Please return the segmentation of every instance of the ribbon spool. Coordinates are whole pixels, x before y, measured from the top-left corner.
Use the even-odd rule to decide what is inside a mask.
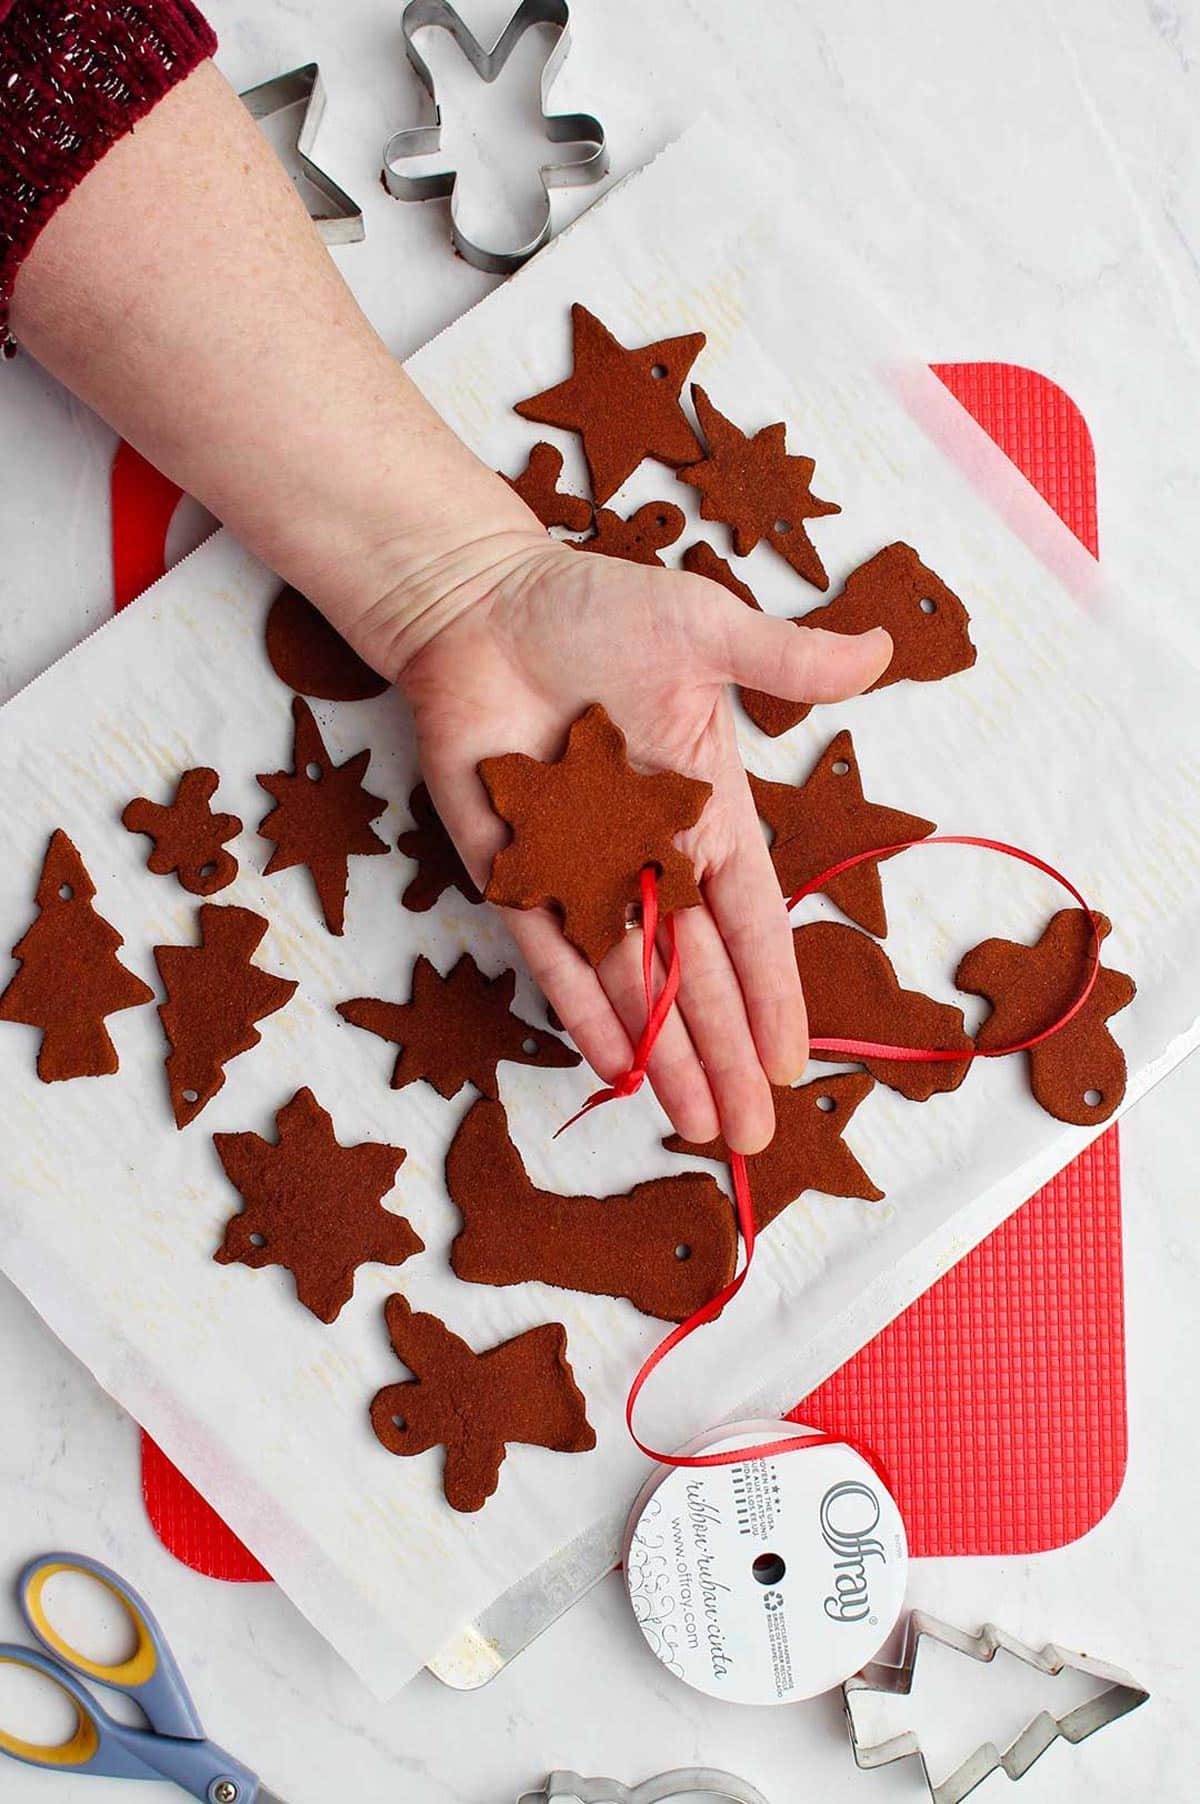
[[[794,1424],[750,1420],[713,1431],[682,1450],[688,1458],[716,1460],[705,1467],[679,1466],[653,1474],[634,1505],[625,1531],[624,1576],[634,1615],[650,1650],[676,1677],[709,1696],[744,1704],[769,1705],[804,1700],[835,1688],[875,1657],[896,1624],[904,1603],[908,1555],[904,1525],[894,1497],[865,1457],[844,1443]],[[761,1453],[764,1435],[781,1436],[788,1447],[808,1448],[809,1458],[795,1459]]]

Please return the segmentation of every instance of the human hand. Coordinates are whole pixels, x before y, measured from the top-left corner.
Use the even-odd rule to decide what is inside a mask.
[[[592,702],[600,702],[627,737],[630,760],[639,768],[672,770],[710,782],[714,791],[696,826],[676,841],[694,864],[704,906],[682,909],[674,917],[682,969],[678,1002],[657,1043],[647,1075],[679,1134],[701,1143],[722,1132],[732,1148],[751,1154],[769,1142],[774,1124],[769,1085],[795,1082],[807,1059],[807,1024],[786,911],[742,766],[727,685],[734,682],[798,701],[833,702],[861,692],[879,677],[891,656],[891,641],[881,629],[855,638],[802,627],[754,611],[705,578],[633,565],[569,548],[532,531],[524,544],[507,535],[494,581],[415,653],[397,678],[414,711],[421,767],[439,813],[481,889],[508,831],[492,810],[476,767],[482,758],[515,750],[546,761],[560,756],[569,724]],[[639,936],[631,935],[594,970],[565,937],[552,910],[502,911],[530,970],[582,1053],[607,1083],[629,1067],[645,1013]]]

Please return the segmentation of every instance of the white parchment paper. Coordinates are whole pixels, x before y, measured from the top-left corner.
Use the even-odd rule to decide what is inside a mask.
[[[457,1283],[445,1258],[459,1219],[444,1190],[441,1160],[472,1095],[446,1103],[425,1085],[388,1090],[392,1048],[341,1023],[332,1005],[350,995],[406,996],[413,954],[427,951],[442,968],[465,946],[492,972],[515,957],[500,924],[454,895],[422,917],[397,906],[413,867],[398,855],[353,861],[345,939],[324,933],[305,871],[260,878],[269,848],[252,831],[270,804],[253,777],[289,762],[290,702],[262,655],[262,622],[278,582],[224,533],[0,712],[0,947],[23,933],[48,833],[62,825],[80,847],[133,969],[156,983],[151,946],[194,939],[194,902],[144,869],[146,842],[120,829],[120,809],[136,793],[165,798],[179,769],[205,762],[222,773],[218,804],[244,819],[239,881],[218,899],[255,907],[272,921],[258,959],[301,985],[193,1127],[177,1134],[166,1102],[161,1027],[150,1007],[111,1019],[122,1068],[113,1078],[43,1087],[34,1076],[35,1030],[0,1026],[0,1262],[54,1328],[211,1500],[311,1620],[380,1695],[395,1689],[463,1622],[637,1487],[643,1464],[626,1439],[621,1408],[632,1371],[661,1331],[625,1304],[528,1286],[498,1291]],[[816,488],[844,510],[812,528],[834,581],[891,539],[907,538],[969,604],[980,658],[974,670],[938,686],[903,685],[815,715],[780,742],[743,730],[750,766],[776,779],[801,779],[835,729],[852,727],[868,795],[961,831],[1010,840],[1050,857],[1116,922],[1105,956],[1141,986],[1116,1028],[1129,1057],[1131,1102],[1195,1043],[1200,986],[1200,736],[1195,673],[1158,649],[1151,597],[1109,597],[1089,559],[926,370],[904,363],[837,247],[815,238],[789,171],[725,156],[718,132],[702,125],[604,201],[547,252],[411,361],[413,376],[487,461],[514,471],[537,435],[508,409],[569,369],[568,303],[582,298],[628,343],[700,327],[709,339],[695,372],[720,408],[748,429],[786,418],[793,448],[818,457]],[[1047,1118],[1030,1099],[1019,1060],[979,1066],[959,1092],[916,1107],[877,1087],[847,1137],[888,1197],[879,1205],[806,1197],[773,1225],[739,1306],[682,1352],[649,1401],[651,1434],[678,1439],[756,1398],[790,1404],[1073,1156],[1090,1136]],[[514,1448],[495,1496],[477,1518],[456,1517],[441,1500],[439,1455],[393,1460],[370,1435],[366,1408],[377,1387],[403,1376],[383,1334],[381,1301],[396,1286],[482,1348],[541,1320],[562,1320],[599,1441],[587,1456]],[[273,1113],[301,1083],[312,1086],[344,1140],[382,1138],[409,1149],[391,1202],[412,1220],[428,1250],[397,1273],[366,1267],[338,1324],[324,1328],[296,1303],[287,1273],[213,1264],[224,1221],[238,1205],[210,1143],[214,1130],[271,1131]],[[902,980],[948,999],[958,956],[989,933],[1032,937],[1065,898],[1037,875],[970,851],[936,847],[886,867],[891,955]],[[553,1145],[550,1133],[589,1091],[588,1075],[501,1068],[503,1100],[535,1183],[602,1193],[683,1165],[659,1149],[663,1120],[648,1094],[590,1117]],[[390,698],[317,710],[336,756],[371,745],[368,785],[392,804],[377,827],[394,843],[417,772],[405,710]],[[767,607],[791,614],[820,599],[765,547],[737,566]],[[703,532],[727,556],[725,529],[697,525],[693,492],[646,464],[614,504],[623,511],[662,495],[688,510],[684,546]],[[558,437],[577,483],[583,476],[574,440]],[[518,1000],[542,1019],[525,977]]]

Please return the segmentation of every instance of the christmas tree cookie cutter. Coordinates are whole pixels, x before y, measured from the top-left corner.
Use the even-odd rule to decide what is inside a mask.
[[[1085,1655],[1070,1652],[1052,1643],[1036,1650],[989,1623],[974,1635],[913,1609],[908,1621],[900,1664],[873,1663],[843,1684],[843,1698],[853,1755],[860,1769],[874,1769],[911,1756],[917,1758],[933,1804],[961,1804],[990,1774],[1001,1770],[1012,1780],[1020,1780],[1047,1749],[1060,1738],[1074,1745],[1145,1703],[1150,1693],[1121,1669]],[[921,1640],[928,1638],[980,1662],[990,1662],[1001,1650],[1050,1677],[1069,1670],[1102,1681],[1107,1688],[1057,1717],[1046,1711],[1037,1713],[1003,1752],[993,1742],[982,1743],[950,1775],[935,1783],[916,1734],[911,1730],[873,1744],[859,1738],[855,1701],[865,1693],[911,1694]]]
[[[592,184],[608,173],[608,156],[604,128],[593,115],[582,113],[553,114],[547,111],[549,93],[570,49],[568,0],[522,0],[490,50],[483,47],[448,0],[409,0],[400,22],[407,57],[434,105],[434,123],[396,131],[384,146],[382,178],[390,195],[403,200],[449,199],[452,245],[467,262],[488,273],[510,275],[547,243],[551,235],[551,188]],[[583,156],[567,162],[548,162],[539,167],[543,207],[538,228],[525,243],[507,251],[490,248],[467,236],[459,223],[455,194],[457,171],[453,169],[410,175],[400,165],[441,149],[442,119],[434,78],[415,43],[416,34],[429,27],[445,30],[452,36],[478,77],[489,84],[496,79],[525,32],[539,25],[553,26],[559,34],[542,70],[540,107],[545,136],[551,144],[578,144],[585,147]]]
[[[631,1788],[609,1778],[584,1778],[574,1772],[561,1771],[550,1774],[541,1790],[523,1793],[517,1804],[669,1804],[698,1796],[710,1797],[714,1804],[769,1804],[764,1796],[754,1787],[730,1774],[712,1768],[688,1768],[666,1772]]]

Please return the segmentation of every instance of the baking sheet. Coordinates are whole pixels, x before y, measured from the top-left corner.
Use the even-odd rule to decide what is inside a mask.
[[[381,1696],[396,1688],[463,1622],[637,1487],[643,1469],[621,1421],[628,1377],[661,1330],[624,1304],[528,1286],[496,1292],[454,1281],[444,1255],[458,1223],[440,1177],[443,1152],[471,1097],[445,1103],[425,1086],[388,1090],[391,1048],[339,1021],[332,1004],[354,994],[404,995],[415,951],[445,966],[464,945],[491,971],[514,956],[500,924],[453,896],[423,917],[397,907],[413,867],[399,856],[354,861],[345,940],[323,933],[304,871],[259,878],[268,847],[246,832],[239,883],[221,896],[270,916],[259,962],[299,979],[300,990],[192,1129],[176,1134],[167,1109],[160,1028],[152,1008],[112,1019],[123,1067],[114,1079],[44,1087],[33,1077],[34,1030],[0,1028],[0,1262],[49,1322],[229,1521],[310,1619]],[[747,428],[787,418],[793,447],[818,457],[816,488],[845,510],[813,529],[834,581],[889,540],[907,537],[969,603],[980,660],[973,671],[936,687],[904,685],[816,714],[782,742],[743,733],[751,767],[776,779],[801,778],[835,729],[852,727],[868,795],[962,831],[1016,841],[1053,858],[1117,924],[1105,956],[1138,977],[1140,997],[1118,1024],[1136,1098],[1197,1039],[1200,738],[1193,672],[1164,657],[1135,610],[1111,607],[1094,565],[928,372],[908,363],[857,290],[851,264],[813,231],[787,166],[728,169],[717,129],[701,125],[610,196],[530,266],[410,362],[413,376],[483,458],[511,472],[539,434],[507,409],[567,372],[570,301],[584,298],[627,343],[701,327],[710,339],[695,371],[718,405]],[[270,806],[253,776],[286,765],[291,743],[290,699],[261,656],[262,618],[277,581],[224,533],[0,712],[5,817],[0,827],[0,945],[24,931],[45,838],[59,824],[78,842],[133,968],[154,983],[152,944],[192,938],[193,901],[144,870],[146,844],[117,825],[131,795],[165,793],[179,768],[209,762],[223,775],[219,803],[253,827]],[[879,1088],[856,1115],[848,1140],[888,1197],[879,1206],[807,1197],[771,1227],[740,1305],[686,1349],[647,1400],[650,1433],[669,1441],[759,1398],[784,1405],[804,1393],[1089,1139],[1041,1115],[1013,1061],[979,1066],[959,1092],[917,1107]],[[497,1494],[478,1518],[455,1517],[440,1500],[438,1455],[395,1461],[371,1437],[365,1409],[376,1388],[402,1375],[383,1335],[381,1301],[396,1286],[482,1347],[544,1319],[562,1319],[599,1442],[583,1457],[514,1448]],[[366,1267],[341,1321],[326,1329],[295,1304],[287,1274],[213,1265],[222,1224],[237,1204],[210,1145],[213,1131],[269,1128],[275,1109],[304,1082],[331,1111],[341,1140],[382,1137],[409,1149],[393,1198],[428,1246],[398,1274]],[[1038,876],[968,851],[933,847],[888,865],[889,951],[902,979],[946,998],[960,952],[992,932],[1031,936],[1065,899]],[[648,1094],[588,1118],[552,1146],[549,1135],[590,1089],[587,1076],[502,1068],[502,1098],[535,1183],[602,1193],[684,1165],[658,1148],[663,1121]],[[370,788],[391,801],[378,827],[394,844],[416,769],[403,707],[386,698],[317,710],[337,756],[371,744]],[[816,599],[766,547],[738,566],[765,605],[790,614]],[[622,512],[662,495],[684,507],[697,537],[693,492],[647,464],[615,501]],[[568,476],[583,480],[574,440],[547,432],[568,454]],[[703,531],[727,555],[724,528]]]

